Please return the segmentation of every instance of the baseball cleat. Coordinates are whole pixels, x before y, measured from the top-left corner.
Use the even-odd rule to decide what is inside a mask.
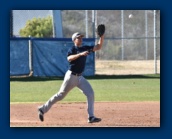
[[[99,118],[92,116],[94,117],[89,117],[88,119],[88,123],[100,122],[101,120],[101,118]]]
[[[43,111],[39,108],[38,109],[38,116],[41,122],[42,121],[43,123],[44,119],[44,115]]]

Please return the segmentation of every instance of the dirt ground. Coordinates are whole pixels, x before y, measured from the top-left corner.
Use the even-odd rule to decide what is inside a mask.
[[[49,112],[44,115],[44,122],[39,121],[38,116],[37,107],[42,104],[37,103],[21,104],[23,103],[17,104],[10,104],[10,127],[160,127],[160,102],[95,102],[95,115],[98,117],[102,118],[102,121],[98,123],[87,123],[87,107],[86,103],[58,103],[53,105]]]
[[[95,63],[96,74],[113,75],[126,75],[143,74],[154,74],[155,72],[155,61],[153,60],[130,60],[126,61],[110,60],[96,60]],[[160,60],[157,60],[157,73],[160,73]]]

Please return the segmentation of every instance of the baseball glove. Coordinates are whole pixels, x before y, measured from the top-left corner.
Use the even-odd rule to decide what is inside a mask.
[[[99,24],[101,25],[98,25],[97,30],[97,34],[100,38],[105,32],[105,25],[104,24]]]

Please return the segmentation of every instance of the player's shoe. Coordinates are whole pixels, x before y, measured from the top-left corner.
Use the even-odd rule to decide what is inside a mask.
[[[38,109],[38,116],[41,122],[42,121],[43,123],[44,119],[44,115],[43,111],[39,108]]]
[[[94,117],[89,117],[88,119],[88,123],[100,122],[101,120],[101,118],[99,118],[92,116]]]

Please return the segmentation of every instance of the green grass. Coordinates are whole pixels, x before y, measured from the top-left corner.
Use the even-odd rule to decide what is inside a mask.
[[[160,101],[160,75],[146,75],[124,76],[100,76],[96,76],[87,78],[88,80],[92,86],[95,92],[95,101],[113,101],[117,102],[132,101]],[[33,78],[15,79],[11,79],[10,82],[10,101],[11,103],[16,102],[44,102],[46,101],[59,90],[63,80],[62,78],[35,78],[31,77]],[[83,93],[82,93],[76,88],[75,88],[61,101],[64,102],[85,102],[86,98]]]

